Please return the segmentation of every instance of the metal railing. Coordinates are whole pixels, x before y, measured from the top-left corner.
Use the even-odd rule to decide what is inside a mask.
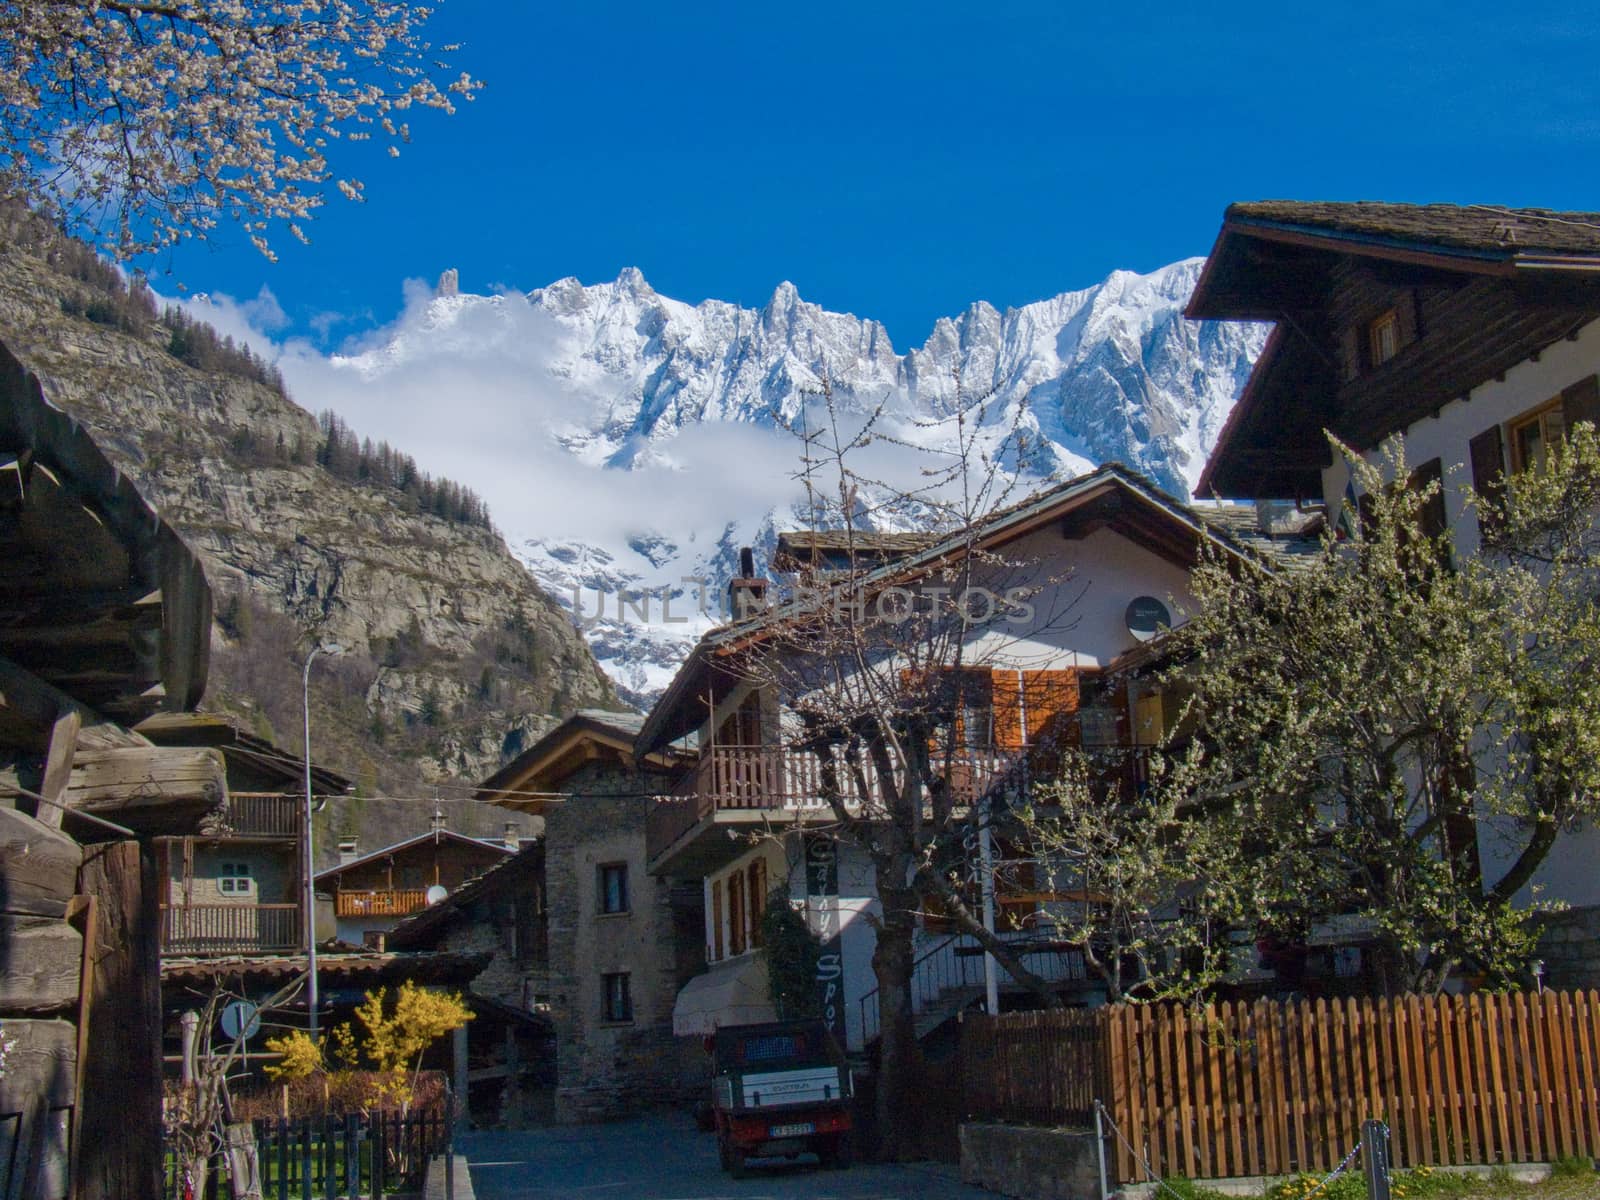
[[[427,906],[426,889],[388,889],[384,890],[352,891],[340,890],[335,895],[335,912],[338,917],[380,916],[404,916],[420,911]]]
[[[293,951],[299,948],[301,935],[300,905],[290,903],[253,905],[247,904],[184,905],[162,907],[162,954],[201,957],[215,955]]]
[[[965,934],[954,934],[931,947],[914,961],[910,986],[912,1013],[918,1016],[935,1008],[944,998],[958,992],[975,991],[984,987],[984,951],[975,938]],[[1035,930],[1002,933],[998,935],[1035,975],[1048,983],[1069,983],[1087,980],[1087,970],[1081,951]],[[881,1034],[879,989],[875,988],[858,1000],[863,1042],[868,1043]],[[999,964],[995,966],[1002,989],[1015,983]]]

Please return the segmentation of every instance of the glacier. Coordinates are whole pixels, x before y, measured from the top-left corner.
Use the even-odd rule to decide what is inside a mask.
[[[897,450],[878,449],[884,474],[913,470],[915,454],[947,457],[962,427],[993,450],[1010,428],[1024,431],[1035,453],[1007,465],[1029,489],[1114,459],[1142,472],[1176,495],[1187,496],[1266,339],[1266,325],[1188,321],[1181,315],[1204,261],[1194,257],[1145,274],[1117,270],[1095,286],[1003,311],[979,301],[957,316],[939,319],[922,346],[897,353],[881,323],[807,303],[791,283],[780,284],[759,310],[711,299],[694,306],[659,294],[631,267],[614,281],[588,285],[569,278],[528,292],[462,293],[448,280],[367,345],[329,360],[344,389],[393,394],[402,379],[440,379],[453,361],[492,381],[496,412],[474,414],[474,395],[452,395],[448,417],[458,428],[480,428],[478,455],[520,459],[522,483],[505,470],[481,473],[498,483],[482,488],[513,550],[578,623],[601,665],[632,704],[649,706],[698,636],[721,619],[720,598],[744,544],[769,555],[777,530],[804,523],[800,443],[789,430],[807,420],[826,381],[840,414],[862,422],[873,412]],[[470,483],[480,477],[467,462],[439,464]]]

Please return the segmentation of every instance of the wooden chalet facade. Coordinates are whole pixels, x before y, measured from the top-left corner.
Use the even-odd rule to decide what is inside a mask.
[[[1414,481],[1442,480],[1441,497],[1428,517],[1463,556],[1477,552],[1480,530],[1465,501],[1466,490],[1492,491],[1504,474],[1537,467],[1545,450],[1578,421],[1600,425],[1600,213],[1477,206],[1266,202],[1231,205],[1187,310],[1189,318],[1275,321],[1275,328],[1204,470],[1199,490],[1224,497],[1310,500],[1336,515],[1349,498],[1350,472],[1330,451],[1328,432],[1376,464],[1391,436],[1404,436],[1406,464]],[[1594,869],[1600,836],[1593,828],[1564,833],[1533,881],[1544,896],[1573,906],[1559,921],[1572,929],[1545,950],[1555,986],[1592,986],[1600,980],[1600,876]],[[1500,838],[1480,824],[1478,846],[1487,879],[1506,852]]]
[[[306,943],[304,867],[304,759],[246,731],[235,718],[217,714],[159,713],[140,723],[137,731],[157,744],[176,747],[210,747],[219,751],[225,760],[230,796],[228,820],[204,834],[159,840],[163,892],[162,952],[164,959],[304,952]],[[344,796],[354,785],[344,776],[312,764],[313,798]]]
[[[338,943],[380,947],[383,935],[407,917],[428,907],[430,889],[437,888],[448,894],[518,851],[519,845],[470,837],[443,828],[442,818],[436,817],[434,830],[356,857],[315,875],[316,891],[332,897]]]
[[[198,560],[100,451],[87,430],[48,402],[38,380],[0,345],[0,702],[0,1019],[11,1043],[0,1082],[0,1198],[110,1200],[158,1195],[161,1168],[160,905],[156,840],[224,826],[230,800],[223,759],[213,748],[161,748],[129,728],[155,712],[192,709],[205,686],[211,617],[211,595]]]

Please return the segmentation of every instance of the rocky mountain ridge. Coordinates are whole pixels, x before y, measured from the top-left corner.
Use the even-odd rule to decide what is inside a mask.
[[[375,390],[449,361],[506,383],[493,410],[498,434],[525,449],[530,461],[547,461],[608,502],[621,493],[632,509],[604,530],[584,529],[571,504],[556,512],[492,496],[496,518],[546,589],[580,622],[594,652],[625,696],[644,706],[657,694],[699,632],[710,625],[740,544],[770,550],[776,527],[795,525],[797,442],[779,445],[826,382],[843,413],[862,419],[881,406],[889,432],[932,457],[949,451],[963,420],[999,455],[1006,432],[1018,429],[1033,446],[1029,461],[1004,464],[1039,485],[1116,459],[1185,497],[1265,341],[1266,327],[1189,321],[1181,316],[1204,260],[1191,258],[1143,275],[1118,270],[1093,287],[1004,311],[982,302],[937,323],[922,346],[897,353],[881,323],[822,309],[784,282],[759,310],[714,300],[692,305],[658,294],[635,268],[611,282],[587,285],[570,278],[528,292],[462,293],[454,276],[363,351],[331,359],[334,370]],[[689,486],[727,498],[721,507],[692,502]],[[654,597],[654,619],[638,619],[638,597]]]
[[[170,330],[141,317],[136,306],[111,321],[102,284],[72,277],[61,264],[78,256],[66,240],[10,213],[0,232],[0,339],[41,378],[50,400],[90,426],[101,446],[202,557],[217,601],[208,708],[231,712],[293,753],[300,744],[301,666],[311,636],[340,643],[344,656],[319,659],[312,670],[314,748],[318,761],[355,779],[361,793],[417,799],[416,828],[397,829],[394,804],[371,805],[382,817],[360,834],[373,847],[427,828],[433,794],[453,801],[526,743],[577,707],[616,706],[615,693],[568,620],[491,529],[422,512],[405,492],[347,481],[319,464],[314,453],[324,434],[314,417],[268,383],[234,374],[200,371],[177,360]],[[498,809],[475,816],[452,803],[452,828],[498,836],[505,813]]]

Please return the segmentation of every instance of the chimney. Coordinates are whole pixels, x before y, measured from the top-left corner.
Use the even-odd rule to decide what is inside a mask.
[[[340,866],[346,865],[360,857],[358,837],[343,837],[338,840],[338,853]]]
[[[506,821],[503,827],[503,841],[506,848],[515,851],[520,849],[520,831],[518,823],[514,821]]]
[[[768,584],[765,579],[756,576],[753,551],[750,547],[742,547],[739,553],[739,574],[729,582],[729,603],[732,620],[742,620],[756,615],[765,608],[765,597]]]
[[[431,822],[433,833],[436,835],[443,831],[446,825],[446,818],[442,810],[438,807],[436,807],[433,814]]]

